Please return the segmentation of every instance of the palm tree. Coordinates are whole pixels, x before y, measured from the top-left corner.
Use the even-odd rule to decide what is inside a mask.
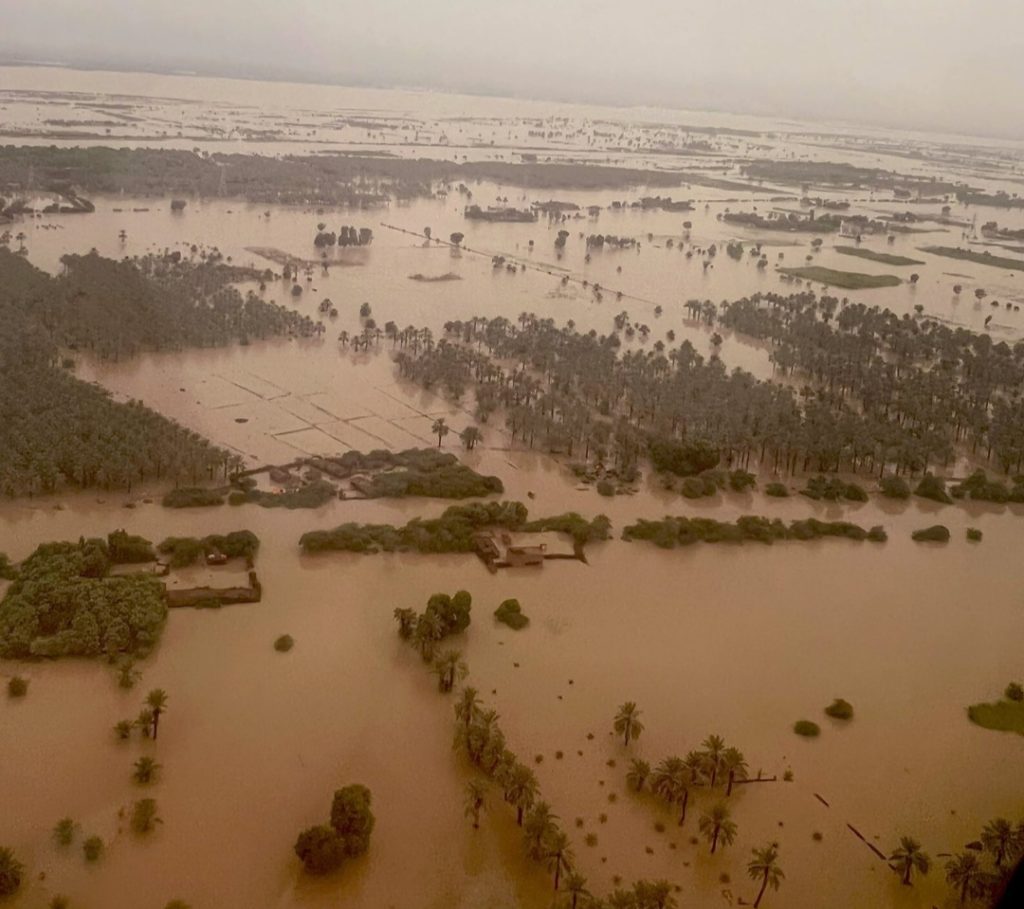
[[[530,809],[534,804],[539,793],[539,785],[535,775],[531,769],[521,764],[516,764],[511,772],[507,794],[508,801],[517,810],[517,824],[522,827],[524,812]]]
[[[900,873],[903,885],[912,886],[911,876],[916,871],[923,875],[927,874],[931,866],[931,859],[922,849],[920,843],[910,837],[901,837],[899,847],[889,856],[889,861],[895,864],[892,869]]]
[[[719,773],[723,768],[724,763],[723,758],[725,750],[725,743],[721,736],[715,735],[709,735],[702,744],[702,752],[710,782],[710,787],[714,788]]]
[[[472,818],[473,826],[474,829],[479,829],[479,823],[481,810],[485,809],[485,804],[487,789],[486,785],[481,782],[476,780],[471,780],[467,786],[466,791],[466,799],[464,812],[466,817]]]
[[[566,875],[565,883],[566,891],[570,898],[570,909],[576,909],[579,897],[589,897],[590,893],[586,888],[586,878],[577,872],[572,871]]]
[[[447,425],[444,417],[440,417],[432,423],[432,433],[438,437],[438,448],[440,448],[444,437],[449,433],[450,429]]]
[[[710,811],[702,815],[699,820],[699,830],[704,837],[711,845],[711,855],[715,853],[720,840],[724,846],[732,845],[737,831],[737,825],[730,818],[730,811],[724,803],[718,803],[712,807]]]
[[[769,885],[773,890],[778,891],[785,876],[778,864],[778,843],[773,843],[766,847],[752,850],[753,858],[748,864],[747,868],[748,876],[754,881],[760,880],[761,884],[758,895],[753,905],[758,909],[766,889]]]
[[[147,756],[143,756],[136,761],[134,767],[133,777],[136,782],[142,784],[147,784],[153,781],[162,766],[151,757]]]
[[[434,659],[432,666],[432,670],[438,679],[438,688],[443,694],[451,691],[456,681],[460,681],[468,675],[468,666],[462,658],[461,652],[455,648],[443,652]]]
[[[147,696],[146,703],[148,707],[152,712],[152,737],[155,741],[157,738],[160,716],[166,711],[167,699],[167,693],[162,689],[153,689]]]
[[[412,637],[418,615],[413,609],[399,607],[394,610],[393,614],[399,626],[399,634],[402,639],[407,640]]]
[[[631,763],[631,767],[626,776],[627,782],[630,785],[638,792],[642,791],[650,774],[651,770],[649,763],[641,759],[634,758]]]
[[[1005,861],[1015,850],[1017,843],[1017,834],[1012,825],[1006,820],[1001,817],[986,824],[981,833],[981,840],[986,850],[992,854],[996,867],[1001,869]]]
[[[722,755],[722,771],[728,774],[728,779],[726,795],[730,796],[736,780],[745,780],[748,775],[748,766],[742,753],[734,747],[727,747]]]
[[[951,886],[959,889],[959,900],[962,905],[969,898],[979,897],[983,892],[986,875],[978,858],[974,853],[969,852],[957,854],[945,864],[946,880]]]
[[[556,821],[556,816],[551,813],[550,805],[543,801],[536,801],[526,816],[524,827],[524,840],[528,855],[535,860],[540,860],[546,855],[546,844],[553,832],[557,830]]]
[[[618,734],[623,736],[625,746],[629,745],[631,739],[639,738],[644,728],[643,723],[639,720],[641,713],[634,702],[626,702],[620,706],[614,720],[614,731]]]
[[[562,872],[570,870],[574,856],[569,839],[565,833],[556,827],[551,831],[547,841],[547,850],[545,857],[548,870],[554,873],[554,889],[558,890]]]
[[[690,776],[686,762],[679,758],[673,756],[663,760],[654,771],[651,780],[651,791],[660,797],[671,805],[679,804],[680,808],[679,826],[684,825],[689,796]]]
[[[461,691],[459,699],[455,706],[455,713],[457,720],[463,723],[467,734],[475,716],[479,713],[480,705],[477,689],[471,686],[466,686]]]

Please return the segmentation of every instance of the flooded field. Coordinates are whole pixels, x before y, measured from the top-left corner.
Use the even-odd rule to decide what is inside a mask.
[[[445,322],[528,313],[607,335],[621,311],[652,329],[626,346],[649,347],[672,331],[708,358],[715,328],[689,319],[684,302],[799,289],[774,267],[805,264],[883,275],[893,267],[837,253],[834,235],[812,254],[811,235],[736,228],[718,217],[728,211],[799,207],[800,187],[742,191],[681,184],[672,196],[695,201],[686,213],[611,208],[666,189],[537,190],[486,181],[471,185],[472,203],[524,207],[553,198],[581,206],[566,222],[488,223],[466,220],[457,190],[368,212],[250,204],[232,198],[193,199],[177,214],[164,199],[96,195],[93,214],[39,215],[13,224],[32,263],[56,275],[67,252],[123,256],[217,248],[234,264],[281,270],[258,249],[315,262],[317,222],[372,228],[372,245],[330,251],[295,298],[290,282],[272,281],[263,296],[317,319],[324,297],[338,309],[321,336],[103,361],[76,353],[75,375],[149,406],[243,457],[247,468],[317,454],[434,446],[433,421],[444,416],[453,430],[443,444],[539,516],[572,510],[611,518],[614,539],[587,547],[588,564],[566,560],[490,574],[474,555],[301,555],[299,536],[350,521],[396,524],[442,511],[446,503],[428,499],[335,501],[316,509],[162,508],[155,488],[83,492],[0,503],[0,551],[22,560],[40,543],[125,530],[153,539],[250,529],[259,536],[262,603],[211,610],[172,610],[158,648],[138,666],[144,678],[131,692],[118,688],[113,670],[99,661],[1,662],[0,675],[29,678],[28,697],[0,702],[0,844],[13,847],[32,874],[11,906],[36,909],[61,892],[83,909],[164,905],[177,897],[196,907],[549,907],[552,880],[524,855],[514,815],[493,786],[479,831],[462,814],[469,764],[452,748],[454,695],[441,695],[425,665],[396,635],[393,609],[422,606],[437,591],[473,593],[473,623],[459,645],[482,698],[499,712],[510,748],[535,771],[594,894],[643,878],[670,880],[683,906],[750,905],[757,891],[745,872],[751,849],[777,840],[786,884],[763,905],[807,909],[836,905],[918,909],[955,904],[938,870],[908,889],[848,826],[885,854],[911,834],[935,857],[960,851],[988,819],[1024,814],[1024,739],[969,724],[966,705],[996,698],[1021,669],[1024,507],[872,501],[841,505],[729,492],[691,502],[644,476],[634,495],[605,498],[578,484],[562,458],[514,445],[497,417],[474,452],[462,452],[456,432],[476,422],[466,406],[398,379],[387,338],[357,353],[337,337],[361,333],[360,305],[369,302],[376,325],[425,326],[441,338]],[[925,222],[917,233],[865,237],[862,248],[920,259],[895,287],[835,292],[855,302],[928,315],[1012,342],[1024,335],[1024,315],[1004,303],[1024,303],[1022,273],[919,252],[926,245],[967,246],[966,227]],[[720,734],[773,782],[744,786],[731,800],[737,842],[712,856],[697,835],[697,817],[712,801],[698,791],[683,829],[652,795],[630,793],[625,777],[631,756],[655,762],[697,747],[708,734]],[[839,519],[888,530],[885,546],[841,540],[691,547],[669,551],[618,538],[625,524],[669,514]],[[304,876],[291,850],[298,831],[321,820],[334,789],[357,780],[371,788],[377,824],[370,852],[324,880]],[[332,89],[274,87],[265,102],[389,119],[420,105],[420,146],[436,144],[444,120],[467,108],[463,99],[365,91],[345,104]],[[158,140],[151,126],[177,92],[217,99],[220,107],[189,102],[189,129],[258,94],[251,84],[165,79],[158,99],[145,101],[145,125],[118,132],[125,145]],[[946,171],[845,144],[841,153],[807,141],[797,126],[703,115],[692,124],[766,132],[774,151],[941,174]],[[158,755],[164,773],[152,790],[164,824],[144,843],[131,835],[124,811],[142,793],[129,774],[141,754]],[[111,729],[158,686],[170,695],[158,742],[117,742]],[[51,829],[66,814],[107,843],[106,856],[93,866],[52,842]],[[18,91],[40,74],[12,70],[0,108],[0,124],[21,131],[46,119]],[[774,375],[767,346],[723,330],[721,360],[763,379]],[[615,709],[627,699],[639,703],[647,731],[627,749],[611,732]],[[514,633],[490,615],[508,597],[518,598],[532,623]],[[558,117],[564,109],[511,101],[497,106],[505,119]],[[945,548],[911,542],[910,532],[942,519],[954,537]],[[636,237],[639,248],[586,251],[581,233]],[[733,240],[765,245],[769,268],[723,254]],[[900,203],[850,191],[851,212],[874,216]],[[374,129],[350,125],[326,136],[337,146],[374,142]],[[525,146],[527,130],[485,123],[466,146],[504,128],[509,148]],[[853,723],[829,721],[821,710],[837,696],[855,704]],[[287,150],[281,136],[230,140],[265,154]],[[807,741],[791,731],[803,717],[821,722],[822,737]],[[208,132],[182,130],[181,148],[215,141]],[[234,124],[256,130],[263,118],[254,102]],[[426,226],[437,239],[464,232],[461,249],[422,240]],[[58,93],[69,78],[57,70],[34,84]],[[686,247],[722,249],[707,269]],[[951,217],[972,224],[976,210],[953,200]],[[913,204],[918,216],[942,217],[938,201]],[[275,653],[273,641],[285,632],[296,639],[291,653]],[[102,74],[88,74],[88,92],[112,91]],[[613,115],[610,110],[572,109],[581,122]],[[998,213],[1000,226],[1024,226],[1017,209]],[[984,531],[982,545],[964,542],[967,526]],[[554,154],[594,153],[565,141]],[[561,229],[571,233],[563,253],[553,245]],[[752,137],[732,137],[732,156]],[[615,111],[642,124],[645,112]]]

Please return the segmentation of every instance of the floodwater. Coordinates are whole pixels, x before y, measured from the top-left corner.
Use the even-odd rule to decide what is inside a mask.
[[[421,608],[430,593],[466,588],[474,595],[474,622],[461,645],[475,686],[497,708],[511,748],[532,764],[595,893],[646,876],[677,882],[682,905],[729,905],[756,895],[744,872],[750,849],[777,839],[787,880],[763,905],[813,909],[826,905],[925,908],[948,900],[939,868],[911,891],[845,826],[850,823],[886,853],[904,833],[918,837],[932,855],[960,850],[991,817],[1024,815],[1023,739],[975,728],[965,718],[968,703],[995,698],[1022,671],[1016,641],[1024,640],[1020,509],[876,503],[843,507],[751,494],[690,503],[645,481],[636,495],[606,499],[579,489],[562,463],[538,452],[513,450],[498,424],[465,462],[502,478],[509,498],[527,501],[533,514],[606,512],[618,531],[636,518],[669,514],[813,516],[887,526],[885,546],[838,541],[663,550],[618,539],[589,548],[589,565],[566,561],[490,575],[474,556],[301,556],[296,545],[302,532],[351,520],[397,523],[444,509],[438,501],[344,501],[306,512],[245,507],[173,512],[117,492],[0,504],[0,550],[22,559],[40,542],[125,529],[152,538],[250,528],[264,541],[257,562],[264,602],[214,611],[175,611],[135,690],[119,690],[109,666],[81,662],[0,665],[32,680],[27,699],[0,703],[0,842],[16,849],[32,877],[12,907],[37,909],[62,892],[84,909],[159,906],[176,897],[196,906],[547,907],[550,879],[524,858],[512,815],[495,792],[479,832],[463,818],[463,788],[470,775],[452,749],[452,702],[394,632],[393,608]],[[230,200],[195,201],[176,217],[166,201],[100,198],[92,216],[47,216],[24,222],[30,261],[56,272],[61,254],[91,249],[116,257],[197,244],[216,247],[239,264],[272,265],[246,249],[268,246],[311,259],[316,222],[373,227],[371,247],[334,255],[327,276],[318,269],[297,303],[282,282],[267,295],[313,316],[325,296],[341,311],[320,341],[277,341],[235,348],[146,355],[121,363],[78,362],[77,375],[144,402],[259,464],[304,453],[434,444],[428,424],[442,414],[456,430],[473,421],[453,404],[397,380],[384,340],[379,350],[355,355],[335,342],[338,331],[359,331],[358,305],[370,301],[375,321],[440,327],[449,320],[530,312],[607,333],[623,308],[657,340],[670,328],[709,355],[711,330],[686,321],[682,304],[691,296],[716,300],[793,286],[721,253],[710,270],[664,243],[692,220],[691,240],[701,247],[733,237],[715,214],[764,201],[693,187],[693,198],[719,199],[686,214],[610,210],[564,225],[573,232],[563,259],[554,256],[555,225],[466,223],[457,194],[368,213],[253,207]],[[684,754],[710,733],[720,733],[776,782],[743,787],[731,798],[738,841],[713,857],[690,841],[705,801],[699,797],[682,832],[662,808],[625,790],[629,758]],[[357,780],[372,788],[377,822],[369,854],[324,881],[304,878],[290,849],[299,830],[326,818],[334,789]],[[978,328],[988,309],[952,299],[950,272],[968,273],[1003,300],[1020,291],[1020,275],[925,255],[919,285],[843,294],[908,313],[920,301],[930,313]],[[166,688],[171,702],[157,743],[118,743],[110,730],[155,687]],[[484,183],[471,188],[479,205],[503,195],[518,206],[552,197],[601,206],[647,192],[543,193]],[[107,841],[108,853],[95,867],[52,844],[49,831],[66,814]],[[147,841],[132,837],[118,811],[144,795],[156,797],[164,823]],[[609,734],[615,709],[625,699],[639,702],[648,729],[629,752]],[[772,369],[764,347],[729,335],[722,360],[768,378]],[[641,237],[641,252],[603,250],[586,263],[579,230]],[[494,623],[489,613],[510,595],[519,598],[532,624],[518,634]],[[466,233],[461,255],[384,227]],[[147,792],[130,781],[131,763],[153,752],[165,769]],[[913,544],[909,532],[940,520],[954,532],[946,547]],[[820,714],[835,696],[852,701],[857,717],[842,728]],[[810,238],[757,236],[784,243],[785,265],[802,262]],[[823,736],[807,742],[790,731],[801,717],[820,721]],[[516,257],[526,271],[492,270],[491,255]],[[999,313],[1004,338],[1017,337],[1021,315]],[[407,275],[450,272],[463,280],[421,284]],[[295,637],[295,650],[279,655],[271,644],[283,632]],[[853,267],[827,248],[815,264]],[[883,251],[914,255],[912,234]],[[967,525],[984,530],[980,546],[964,542]],[[459,103],[431,100],[434,115]],[[606,288],[600,302],[581,280]],[[218,82],[219,100],[237,89]]]

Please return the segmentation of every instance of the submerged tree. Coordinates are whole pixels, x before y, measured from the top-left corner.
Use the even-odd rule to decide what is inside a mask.
[[[903,836],[898,847],[888,856],[894,870],[900,874],[902,883],[907,886],[912,886],[912,875],[916,872],[923,876],[929,872],[931,865],[931,859],[922,849],[921,845],[914,838]]]
[[[466,795],[464,812],[465,816],[472,819],[473,829],[479,829],[480,815],[486,804],[487,787],[480,781],[474,780],[469,782],[466,788]]]
[[[715,854],[718,845],[728,846],[732,844],[736,836],[737,826],[731,819],[728,807],[723,803],[718,803],[700,817],[698,826],[701,833],[711,846],[711,855]]]
[[[753,905],[758,909],[765,892],[769,885],[773,890],[778,891],[785,876],[778,863],[778,843],[773,843],[765,847],[752,849],[753,859],[748,862],[747,869],[748,876],[755,881],[760,881],[760,886],[758,894]]]
[[[977,856],[971,852],[965,852],[956,855],[945,863],[946,882],[958,891],[960,904],[964,903],[969,899],[973,899],[981,896],[985,889],[985,883],[987,876]]]
[[[167,710],[167,693],[162,689],[152,689],[147,696],[146,703],[149,709],[152,713],[152,738],[156,741],[161,715]]]

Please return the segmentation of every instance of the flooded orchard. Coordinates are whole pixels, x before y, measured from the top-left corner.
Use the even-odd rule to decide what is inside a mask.
[[[387,337],[358,351],[338,338],[360,336],[367,302],[377,325],[428,327],[440,339],[448,322],[529,315],[606,336],[620,313],[649,328],[623,340],[623,350],[646,350],[668,335],[759,379],[778,379],[768,344],[693,318],[683,303],[800,290],[775,267],[804,264],[883,275],[894,268],[811,243],[812,235],[737,227],[724,213],[800,206],[801,187],[718,188],[682,182],[681,187],[541,188],[487,180],[366,211],[198,197],[172,213],[169,198],[93,193],[91,214],[37,214],[11,225],[32,264],[56,276],[66,254],[222,256],[260,271],[308,261],[293,280],[271,279],[259,296],[325,323],[322,334],[106,359],[70,350],[75,376],[147,406],[239,456],[245,468],[352,451],[441,447],[481,474],[501,477],[505,500],[526,502],[532,516],[606,513],[613,538],[587,545],[586,558],[490,572],[472,553],[303,553],[301,534],[350,522],[396,525],[441,513],[449,502],[429,498],[333,500],[316,508],[161,508],[161,484],[57,493],[0,502],[0,550],[18,563],[47,541],[100,537],[120,528],[153,541],[250,529],[261,541],[256,563],[263,600],[219,609],[173,609],[134,689],[118,688],[115,669],[100,660],[2,660],[0,674],[27,678],[29,695],[0,704],[0,838],[31,871],[11,906],[32,909],[68,893],[75,907],[162,906],[176,897],[194,906],[549,907],[555,897],[550,874],[523,854],[521,829],[493,783],[477,831],[463,815],[467,782],[479,775],[453,743],[455,694],[440,695],[428,666],[396,635],[395,608],[421,609],[433,593],[471,592],[473,624],[456,640],[482,702],[498,711],[509,749],[534,771],[594,895],[644,879],[671,881],[681,906],[752,905],[758,889],[746,872],[751,848],[777,842],[786,883],[765,905],[810,909],[832,904],[917,908],[956,904],[938,870],[906,888],[884,860],[904,835],[917,836],[939,864],[970,842],[989,819],[1024,813],[1024,739],[969,723],[967,705],[996,698],[1020,670],[1023,505],[883,499],[841,503],[727,490],[691,501],[645,470],[632,495],[602,496],[570,472],[571,456],[513,439],[499,414],[482,426],[484,440],[465,452],[457,433],[477,423],[470,394],[459,400],[400,378]],[[898,286],[829,291],[857,302],[978,331],[1011,344],[1021,337],[1022,273],[919,251],[923,245],[962,246],[975,214],[964,202],[915,201],[914,214],[932,218],[922,232],[866,236],[861,247],[921,260]],[[743,750],[751,779],[728,797],[737,839],[711,855],[697,822],[721,795],[695,788],[685,824],[651,792],[635,792],[626,779],[633,757],[656,763],[698,748],[712,734]],[[422,140],[453,132],[460,99],[372,92],[373,103],[349,93],[165,77],[163,87],[240,108],[255,131],[257,101],[327,114],[336,107],[387,120],[422,102]],[[634,521],[682,514],[731,522],[746,514],[884,526],[886,545],[840,539],[690,546],[666,550],[619,536]],[[376,825],[370,850],[323,879],[304,875],[292,849],[299,830],[324,821],[333,791],[357,780],[372,790]],[[617,132],[645,129],[640,113],[514,103],[476,128],[523,148],[522,123],[573,114],[582,124],[615,114]],[[878,166],[875,146],[817,146],[800,131],[744,117],[742,129],[763,130],[774,160],[794,154]],[[17,91],[42,78],[49,92],[70,90],[57,73],[15,70],[0,120],[24,140],[41,118]],[[526,208],[553,198],[580,207],[569,217],[518,223],[466,220],[467,203]],[[152,688],[169,693],[158,740],[114,737],[114,723],[134,716]],[[65,815],[106,844],[100,862],[53,841],[53,825]],[[314,247],[319,223],[372,228],[366,248]],[[617,706],[633,700],[643,709],[644,735],[627,747],[611,729]],[[153,795],[163,823],[143,841],[129,830],[132,802]],[[870,218],[895,204],[879,190],[828,190]],[[937,169],[893,155],[885,164],[938,179],[967,173],[951,156]],[[491,618],[503,600],[517,598],[531,623],[515,632]],[[694,204],[688,212],[643,209],[630,203],[669,192]],[[162,775],[152,788],[131,782],[134,761],[158,756]],[[911,532],[941,520],[952,532],[948,546],[912,542]],[[283,135],[258,142],[234,136],[247,153],[290,153]],[[373,139],[341,130],[316,139],[337,152]],[[588,234],[636,238],[636,247],[588,249]],[[856,706],[852,723],[827,718],[821,711],[837,697]],[[132,100],[143,124],[177,102]],[[160,144],[142,124],[123,135],[125,145]],[[237,567],[196,570],[197,583],[237,575]],[[213,137],[196,133],[168,141],[212,149]],[[616,163],[641,166],[654,154],[615,152]],[[799,719],[821,723],[820,738],[794,735]],[[1020,228],[1020,209],[999,214],[1001,226]],[[593,154],[566,140],[553,155]],[[82,74],[101,99],[105,74]],[[292,651],[275,652],[275,638],[292,635]],[[439,441],[433,424],[442,417],[453,431]],[[964,541],[968,527],[984,532],[981,546]],[[215,120],[217,105],[189,106]],[[466,141],[474,159],[493,155]],[[323,299],[339,312],[324,319]]]

